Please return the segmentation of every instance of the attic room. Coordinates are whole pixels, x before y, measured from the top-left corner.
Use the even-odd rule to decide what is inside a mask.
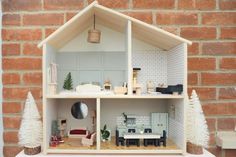
[[[45,123],[44,138],[44,153],[139,153],[144,151],[146,153],[165,153],[169,151],[178,154],[185,153],[184,124],[184,118],[185,102],[187,98],[187,71],[186,67],[187,61],[187,45],[192,43],[187,40],[140,21],[128,16],[104,7],[94,2],[76,15],[47,38],[41,42],[38,46],[43,48],[43,59],[44,119]],[[130,127],[127,123],[123,124],[117,122],[122,114],[125,113],[132,117],[131,121],[142,118],[146,119],[146,123],[138,123]],[[138,146],[129,146],[129,142],[133,140],[129,138],[130,134],[134,137],[137,133],[140,138]],[[150,138],[154,138],[152,146],[145,144],[145,137]],[[126,138],[121,148],[117,144],[119,137]],[[164,116],[163,125],[156,126],[160,116]],[[59,130],[55,131],[53,129],[55,125],[59,125]],[[165,141],[162,146],[159,143],[164,136]],[[146,126],[140,131],[140,125]],[[60,137],[58,142],[57,136],[59,132]],[[118,136],[117,131],[123,132]],[[135,110],[131,106],[136,104]],[[129,132],[134,129],[135,133]],[[144,133],[145,129],[150,131]]]

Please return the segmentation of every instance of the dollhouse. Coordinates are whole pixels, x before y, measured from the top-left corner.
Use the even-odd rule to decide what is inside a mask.
[[[187,40],[133,18],[100,5],[95,1],[81,11],[66,23],[39,44],[38,47],[43,47],[43,150],[45,154],[51,153],[104,154],[178,154],[184,154],[186,150],[185,127],[185,110],[188,99],[187,94],[187,45],[192,43]],[[70,75],[65,82],[65,78],[69,73]],[[167,89],[166,93],[159,89]],[[180,87],[177,91],[175,87]]]

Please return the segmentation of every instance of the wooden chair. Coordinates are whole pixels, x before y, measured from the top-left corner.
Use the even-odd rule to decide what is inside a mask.
[[[165,130],[163,130],[163,136],[159,139],[157,140],[159,141],[157,142],[159,147],[161,144],[162,142],[164,147],[165,146],[166,148],[166,144],[167,134]]]

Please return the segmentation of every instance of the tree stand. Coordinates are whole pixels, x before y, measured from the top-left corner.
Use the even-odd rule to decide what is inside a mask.
[[[24,147],[24,153],[27,155],[35,155],[41,152],[41,146],[37,146],[39,147],[30,148],[28,147]]]
[[[200,155],[198,154],[203,154],[203,150],[202,146],[199,146],[189,142],[187,142],[187,152],[191,154],[195,154]]]

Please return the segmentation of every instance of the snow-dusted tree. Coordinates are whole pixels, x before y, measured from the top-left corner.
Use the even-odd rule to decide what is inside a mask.
[[[192,93],[191,97],[189,101],[189,104],[187,108],[187,141],[197,146],[204,147],[208,147],[209,135],[208,127],[205,118],[198,96],[195,90],[193,90]]]
[[[28,92],[27,98],[25,104],[23,115],[19,132],[18,136],[19,140],[19,144],[24,147],[28,149],[32,149],[41,147],[42,141],[42,124],[40,115],[38,111],[37,106],[31,92]]]

